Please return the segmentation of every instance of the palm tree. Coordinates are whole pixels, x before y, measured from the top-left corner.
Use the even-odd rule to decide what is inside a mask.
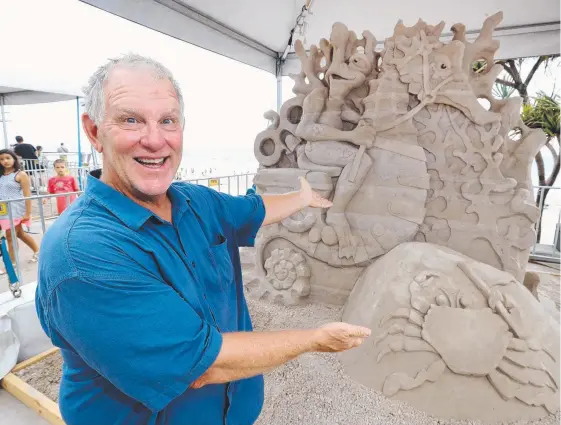
[[[506,99],[511,97],[515,90],[515,88],[501,83],[495,82],[493,88],[492,93],[495,98],[502,99]],[[513,83],[512,78],[507,74],[504,79],[505,82]]]
[[[530,101],[530,97],[528,93],[528,88],[532,79],[540,67],[543,65],[545,69],[558,60],[560,54],[545,56],[542,56],[531,58],[523,58],[503,60],[496,61],[496,63],[501,64],[509,77],[504,79],[498,78],[496,81],[497,84],[516,90],[522,98],[524,104],[528,104]],[[523,78],[521,74],[522,65],[532,60],[535,60],[528,74]]]
[[[545,146],[553,157],[554,165],[549,175],[545,177],[545,168],[542,153],[538,152],[535,158],[538,171],[539,186],[553,186],[559,173],[560,167],[559,113],[559,97],[554,93],[549,96],[541,92],[534,98],[532,103],[528,91],[528,87],[539,68],[543,66],[545,70],[553,64],[559,63],[559,55],[557,55],[501,60],[495,62],[502,65],[505,71],[504,78],[497,78],[493,90],[493,95],[497,98],[505,99],[517,92],[523,98],[522,119],[527,126],[533,128],[540,128],[547,134],[547,142]],[[545,188],[539,188],[536,203],[539,208],[543,208],[549,189]],[[528,75],[522,76],[522,65],[533,61]],[[481,64],[474,64],[474,72],[480,72],[486,67]],[[541,222],[537,232],[537,243],[541,237]]]
[[[548,176],[546,177],[544,164],[542,153],[539,151],[535,158],[538,171],[538,178],[540,187],[536,201],[536,205],[542,209],[549,190],[548,186],[553,186],[559,173],[561,164],[560,153],[561,146],[560,141],[560,109],[559,96],[554,93],[552,95],[548,95],[543,92],[539,92],[533,103],[523,104],[521,117],[526,126],[533,128],[539,128],[543,130],[547,137],[547,141],[545,145],[553,157],[554,164]],[[537,242],[539,242],[541,237],[541,224],[537,230]]]

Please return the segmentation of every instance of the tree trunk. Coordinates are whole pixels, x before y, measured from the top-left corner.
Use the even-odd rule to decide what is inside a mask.
[[[519,93],[523,100],[523,104],[529,104],[529,97],[526,85],[522,83],[516,87],[516,89]]]
[[[546,145],[551,153],[555,162],[550,175],[546,178],[543,158],[541,152],[538,152],[535,158],[538,170],[539,187],[535,205],[540,209],[540,220],[537,227],[536,242],[539,243],[541,239],[541,230],[542,224],[541,217],[547,196],[550,190],[548,187],[554,184],[561,168],[561,159],[560,155],[561,151],[561,145],[558,138],[557,141],[559,150],[556,152],[550,144],[552,140],[551,138]]]
[[[545,170],[544,163],[541,151],[536,154],[535,160],[537,165],[538,173],[539,186],[536,201],[536,205],[540,211],[540,216],[539,221],[537,225],[536,243],[539,243],[541,239],[541,218],[543,211],[543,202],[545,202],[545,196],[548,192],[544,192],[544,187],[546,182],[545,177]]]

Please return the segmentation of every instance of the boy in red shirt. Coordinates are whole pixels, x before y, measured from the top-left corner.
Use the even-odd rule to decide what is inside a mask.
[[[80,191],[75,177],[66,175],[66,162],[61,159],[54,160],[54,167],[57,175],[49,179],[48,184],[48,192],[51,194],[56,194],[74,192]],[[65,196],[61,196],[57,197],[57,209],[60,216],[67,206],[75,200],[77,195],[70,195],[69,197]],[[68,198],[70,198],[70,202],[68,202]]]

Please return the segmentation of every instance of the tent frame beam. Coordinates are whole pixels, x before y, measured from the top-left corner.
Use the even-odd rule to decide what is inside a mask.
[[[154,1],[175,11],[208,27],[228,37],[236,40],[260,52],[272,57],[276,58],[277,54],[278,53],[255,40],[237,31],[214,19],[187,5],[178,2],[174,0],[154,0]]]
[[[187,43],[274,74],[277,52],[248,36],[233,29],[189,6],[174,0],[80,0],[81,2],[97,8],[106,12]]]
[[[188,43],[271,73],[278,77],[278,57],[282,58],[282,75],[290,75],[297,67],[297,57],[294,52],[288,53],[289,48],[282,52],[277,52],[240,31],[233,28],[178,0],[80,0],[80,1],[130,21]],[[498,27],[494,30],[494,40],[505,40],[504,49],[499,49],[498,59],[528,56],[531,51],[527,43],[518,48],[518,41],[527,37],[534,39],[533,43],[541,47],[537,49],[536,55],[559,53],[559,45],[555,40],[559,38],[560,20]],[[468,40],[474,39],[481,29],[467,29]],[[448,41],[454,36],[450,32],[442,35],[442,41]],[[380,40],[378,44],[379,49],[383,46],[384,41]]]

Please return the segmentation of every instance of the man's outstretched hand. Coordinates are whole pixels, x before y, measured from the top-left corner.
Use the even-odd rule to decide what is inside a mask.
[[[362,343],[371,333],[370,329],[364,327],[338,322],[334,322],[325,325],[315,330],[315,336],[313,341],[315,344],[313,351],[322,352],[339,352],[360,346]]]
[[[328,208],[332,206],[332,202],[324,198],[312,189],[310,185],[304,177],[299,177],[301,187],[299,192],[303,202],[304,206],[316,207],[323,208]]]
[[[197,389],[209,384],[218,384],[247,378],[264,373],[289,361],[307,352],[339,352],[358,347],[371,333],[370,329],[345,323],[335,322],[314,329],[252,332],[242,332],[222,333],[222,347],[213,365],[202,375],[191,384],[191,388]]]

